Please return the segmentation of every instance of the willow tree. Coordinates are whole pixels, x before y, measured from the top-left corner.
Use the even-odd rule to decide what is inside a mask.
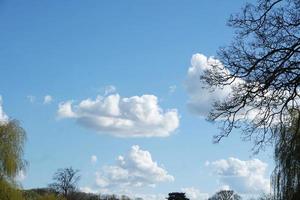
[[[9,121],[0,123],[0,200],[12,200],[21,199],[21,192],[17,188],[16,178],[19,172],[23,169],[25,165],[25,161],[23,159],[23,150],[25,139],[25,131],[16,120]]]
[[[274,194],[277,200],[296,200],[300,199],[300,110],[292,110],[291,113],[292,120],[286,122],[284,128],[278,131],[279,136],[276,142],[275,155],[276,167],[273,173],[273,178]]]

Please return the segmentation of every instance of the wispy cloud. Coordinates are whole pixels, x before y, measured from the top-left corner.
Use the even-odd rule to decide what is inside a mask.
[[[169,94],[171,94],[175,92],[177,88],[177,86],[176,85],[173,85],[169,86]]]
[[[45,96],[44,97],[43,104],[49,104],[53,101],[53,97],[51,95],[47,95]]]
[[[27,98],[30,103],[34,103],[36,99],[36,97],[32,95],[28,95]]]
[[[93,164],[97,163],[98,159],[96,155],[92,155],[90,159],[90,162]]]
[[[9,118],[6,114],[3,109],[3,102],[1,94],[0,97],[0,123],[6,123],[7,122]]]

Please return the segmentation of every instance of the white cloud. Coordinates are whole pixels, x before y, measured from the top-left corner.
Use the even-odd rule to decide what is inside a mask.
[[[59,104],[57,114],[58,118],[72,118],[76,117],[76,115],[72,110],[72,101],[66,101],[68,102],[63,102]]]
[[[255,193],[266,192],[266,193],[270,192],[270,179],[265,177],[268,164],[257,159],[247,160],[246,161],[240,160],[236,158],[231,157],[227,159],[227,160],[223,159],[212,162],[210,162],[208,166],[213,168],[215,174],[219,177],[219,181],[224,185],[240,193]]]
[[[130,195],[127,196],[130,196],[132,198],[142,198],[144,200],[162,200],[166,199],[166,195],[162,194],[134,194]]]
[[[48,95],[46,95],[45,97],[44,95],[44,99],[43,103],[46,104],[50,104],[53,100],[52,96]]]
[[[200,190],[194,187],[189,187],[185,188],[182,188],[181,191],[185,193],[186,193],[186,195],[189,199],[194,200],[207,200],[209,196],[208,193],[201,193]]]
[[[107,95],[116,93],[117,90],[115,86],[111,85],[109,85],[105,87],[104,92],[104,96],[108,96]]]
[[[25,170],[20,170],[17,175],[15,179],[17,179],[15,180],[20,182],[24,180],[25,180],[26,176],[25,172],[23,171]]]
[[[36,97],[32,95],[28,95],[27,98],[28,99],[30,103],[34,103],[36,99]]]
[[[195,114],[206,117],[212,109],[215,102],[222,101],[226,101],[226,98],[231,98],[232,91],[240,84],[246,83],[240,78],[236,78],[230,85],[226,85],[222,87],[209,88],[200,78],[206,70],[210,70],[214,73],[221,73],[217,75],[223,76],[227,76],[230,72],[225,68],[221,62],[213,57],[206,57],[205,55],[197,53],[192,56],[191,61],[191,65],[188,70],[185,85],[187,93],[189,98],[187,104],[190,111]],[[247,105],[244,109],[239,110],[239,111],[235,117],[247,120],[252,120],[266,112],[263,110],[259,110]],[[215,66],[215,68],[212,67]]]
[[[87,187],[81,187],[78,189],[82,192],[87,193],[94,193],[95,194],[100,192],[96,190],[93,190],[92,188],[85,186]]]
[[[93,164],[97,163],[98,159],[96,155],[92,155],[90,159],[91,163]]]
[[[174,181],[174,177],[168,173],[165,169],[158,165],[157,162],[153,161],[150,152],[140,149],[140,146],[134,145],[126,156],[119,156],[117,159],[117,164],[109,166],[104,166],[100,171],[96,172],[96,184],[101,188],[127,188],[148,186],[149,187],[155,187],[156,184],[162,182],[169,182]]]
[[[209,89],[201,82],[200,77],[204,71],[212,68],[212,65],[216,65],[224,68],[220,61],[211,57],[206,57],[205,55],[196,53],[192,56],[191,61],[191,65],[188,70],[185,85],[189,98],[188,103],[188,107],[190,111],[196,114],[203,116],[207,116],[211,109],[214,102],[216,101],[223,100],[232,91],[230,86],[225,87],[222,89],[218,88],[213,91]]]
[[[169,135],[179,127],[179,118],[177,110],[173,109],[164,111],[158,104],[158,100],[156,96],[152,95],[133,96],[128,98],[121,98],[119,94],[113,94],[104,97],[99,95],[95,100],[90,99],[86,99],[75,105],[70,101],[60,103],[57,114],[59,118],[74,118],[78,124],[102,133],[112,134],[111,135],[119,137],[165,137]]]
[[[173,85],[169,86],[169,94],[171,94],[175,92],[177,88],[177,86],[176,85]]]
[[[3,104],[2,97],[0,94],[0,125],[2,123],[6,123],[9,119],[5,112],[4,113],[2,102]]]

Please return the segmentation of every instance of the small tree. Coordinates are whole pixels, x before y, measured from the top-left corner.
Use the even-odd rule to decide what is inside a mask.
[[[232,190],[222,190],[218,192],[208,199],[209,200],[241,200],[242,198]]]
[[[175,192],[172,193],[169,193],[169,198],[168,196],[167,200],[189,200],[188,197],[187,199],[185,193]]]
[[[71,166],[70,168],[58,169],[56,173],[54,174],[53,179],[53,180],[56,181],[48,186],[53,189],[53,190],[67,199],[68,199],[71,194],[76,191],[77,187],[77,182],[79,181],[80,177],[78,174],[79,170],[74,170]]]

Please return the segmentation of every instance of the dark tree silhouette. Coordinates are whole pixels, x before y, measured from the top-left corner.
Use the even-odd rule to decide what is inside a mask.
[[[295,192],[300,190],[299,185],[299,136],[300,128],[299,124],[300,92],[300,0],[258,0],[257,5],[247,4],[240,13],[231,17],[228,24],[236,30],[236,36],[232,44],[220,50],[218,56],[223,65],[215,64],[211,69],[207,70],[201,78],[209,87],[231,87],[231,93],[224,101],[216,102],[208,118],[213,121],[217,120],[221,123],[221,133],[214,138],[216,142],[229,135],[234,128],[241,128],[244,138],[254,140],[256,153],[267,144],[275,142],[276,146],[275,154],[276,168],[273,174],[273,183],[275,190],[275,198],[281,200],[300,199]]]
[[[70,195],[77,190],[77,182],[79,181],[80,177],[78,174],[79,171],[78,170],[74,170],[71,166],[70,168],[58,169],[56,173],[54,174],[53,179],[55,182],[49,185],[49,187],[53,189],[56,192],[60,194],[67,199],[69,199]]]
[[[167,200],[190,200],[187,198],[186,197],[185,193],[175,192],[167,194],[169,195],[167,199],[166,197]]]
[[[242,128],[244,139],[254,139],[256,151],[275,139],[274,126],[278,126],[282,127],[283,122],[290,119],[289,110],[295,108],[299,108],[300,98],[300,16],[300,0],[259,0],[257,5],[247,4],[239,14],[231,16],[228,24],[236,30],[236,35],[231,45],[220,49],[218,56],[223,65],[216,64],[211,69],[207,70],[201,78],[211,88],[231,86],[233,88],[231,93],[224,101],[216,102],[210,115],[209,119],[214,121],[220,118],[221,128],[221,133],[214,138],[216,142],[229,135],[234,128]],[[252,117],[247,114],[251,113]]]
[[[273,180],[274,192],[276,199],[281,200],[295,200],[300,199],[300,110],[293,110],[290,114],[292,118],[292,122],[287,122],[283,129],[278,131],[279,137],[276,142],[275,153],[275,162],[276,166],[273,175]]]
[[[208,199],[209,200],[241,200],[242,198],[232,190],[222,190],[218,192]]]

